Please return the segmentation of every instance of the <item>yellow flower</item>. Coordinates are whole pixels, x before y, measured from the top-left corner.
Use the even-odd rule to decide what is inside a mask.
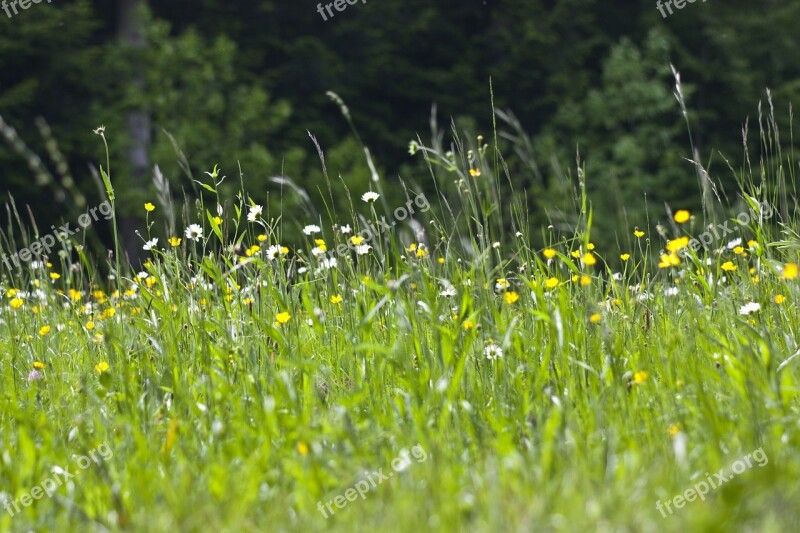
[[[543,250],[543,254],[546,259],[551,259],[555,257],[557,252],[553,249],[548,248]]]
[[[412,243],[406,250],[408,252],[414,252],[417,248],[417,247],[416,243]],[[360,244],[360,243],[361,242],[357,243]],[[355,238],[354,236],[353,238]]]
[[[469,171],[470,175],[473,177],[478,177],[481,175],[481,171],[478,169],[471,168]]]
[[[600,322],[602,318],[602,316],[598,313],[594,313],[589,317],[589,321],[594,324],[596,324]]]
[[[342,302],[343,300],[343,298],[339,295],[332,295],[330,298],[330,302],[333,304],[338,304]]]
[[[670,255],[661,254],[660,259],[658,266],[660,268],[668,268],[674,266],[678,266],[680,263],[680,258],[674,253],[668,254]]]
[[[741,246],[736,246],[733,250],[733,251],[736,255],[740,255],[744,253],[744,248]]]
[[[784,303],[786,299],[783,295],[779,294],[774,297],[774,302],[779,305]]]
[[[46,364],[38,361],[36,361],[33,363],[33,367],[40,370],[45,368]]]
[[[424,248],[423,247],[419,247],[416,252],[415,255],[416,258],[422,258],[428,255],[428,251]]]
[[[592,266],[596,264],[597,261],[593,254],[588,252],[583,256],[582,260],[584,264],[588,266]]]
[[[60,279],[60,274],[56,273],[50,273],[49,275],[51,279],[56,280]]]
[[[644,236],[645,234],[645,233],[637,229],[634,232],[635,237],[640,238]]]
[[[587,275],[582,275],[580,278],[580,284],[583,286],[587,286],[591,284],[591,279],[592,278]]]
[[[288,312],[281,312],[276,315],[276,321],[280,324],[287,324],[292,317]]]
[[[671,437],[675,437],[680,431],[680,424],[673,424],[669,426],[668,431],[668,432]]]
[[[749,240],[748,243],[747,242],[749,248],[752,249],[756,248],[758,246],[758,242],[755,240]]]
[[[91,330],[94,329],[95,325],[93,321],[88,321],[85,326],[87,330]]]
[[[257,253],[260,249],[259,245],[253,245],[245,251],[245,253],[247,257],[251,257]]]
[[[445,263],[445,259],[443,257],[439,257],[437,261],[438,261],[439,264],[443,264]]]
[[[357,235],[355,235],[349,238],[352,244],[356,246],[360,245],[364,241],[364,237]]]
[[[591,242],[587,244],[587,249],[591,251],[595,249],[595,245]]]
[[[578,258],[581,256],[580,250],[573,250],[575,251],[571,251],[570,253],[572,257],[577,259]]]
[[[637,384],[643,384],[647,379],[649,375],[648,372],[644,371],[639,371],[634,374],[634,382]]]
[[[148,202],[144,204],[144,207],[147,212],[151,212],[155,210],[155,206],[152,203]]]
[[[623,261],[628,261],[630,258],[630,254],[626,253],[620,255],[620,259]]]
[[[15,298],[10,301],[10,305],[13,309],[17,309],[21,307],[22,307],[23,303],[24,303],[22,299],[16,298]]]
[[[302,442],[298,442],[297,447],[297,451],[300,455],[305,456],[309,453],[309,448],[307,444],[301,441]]]
[[[50,332],[51,328],[49,325],[44,325],[46,326],[41,327],[39,331],[39,335],[41,336],[45,336],[46,335]]]
[[[782,273],[781,278],[790,280],[796,278],[798,274],[798,265],[794,263],[788,263],[784,268]]]
[[[98,363],[95,367],[96,372],[101,373],[108,371],[110,367],[106,361],[101,361],[103,362]]]
[[[689,238],[684,236],[685,237],[680,237],[676,239],[669,241],[666,247],[667,250],[671,252],[676,252],[688,246]]]
[[[560,283],[558,279],[554,277],[552,277],[547,279],[544,283],[544,284],[546,288],[551,289],[557,287]]]
[[[257,236],[257,240],[260,242],[264,242],[267,238],[267,235],[265,234],[261,234]]]
[[[474,323],[470,320],[466,320],[463,324],[462,326],[465,331],[467,331],[473,328],[474,327]]]
[[[503,297],[505,302],[510,305],[510,304],[514,304],[519,299],[519,295],[518,293],[513,291],[509,291],[509,292],[504,293]]]
[[[217,225],[221,225],[223,221],[223,219],[217,216],[216,216],[211,220]]]
[[[572,274],[571,281],[574,282],[578,282],[578,281],[580,278],[578,274],[574,274],[573,276]]]
[[[725,271],[733,271],[737,270],[737,266],[732,263],[732,262],[729,261],[722,264],[721,268]]]
[[[685,210],[678,210],[674,215],[674,219],[678,224],[682,224],[686,222],[690,219],[690,215],[689,211]]]
[[[6,296],[10,298],[14,297],[18,292],[18,289],[14,288],[12,288],[7,291]]]

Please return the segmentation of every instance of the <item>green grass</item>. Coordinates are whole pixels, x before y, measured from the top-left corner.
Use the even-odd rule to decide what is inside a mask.
[[[429,210],[414,216],[428,232],[422,248],[405,221],[370,241],[370,254],[338,256],[336,268],[324,269],[310,251],[321,238],[330,252],[353,236],[331,229],[349,222],[356,232],[407,202],[385,197],[366,205],[355,190],[350,215],[333,214],[320,233],[271,260],[267,248],[282,245],[282,229],[320,222],[299,217],[247,221],[251,200],[245,191],[224,209],[217,223],[216,171],[203,201],[186,207],[205,233],[196,241],[163,232],[174,223],[166,202],[147,215],[158,241],[140,278],[113,259],[102,268],[120,273],[112,281],[71,241],[45,263],[5,273],[0,337],[0,492],[13,501],[44,481],[56,466],[81,474],[12,516],[0,508],[0,531],[252,531],[295,530],[500,531],[784,531],[796,528],[800,447],[798,415],[798,321],[799,279],[782,279],[786,263],[797,261],[796,217],[780,215],[736,229],[744,249],[738,254],[717,240],[711,250],[687,254],[676,267],[657,268],[658,255],[669,239],[699,236],[708,221],[699,213],[683,226],[660,214],[665,235],[633,236],[634,227],[619,229],[620,248],[594,248],[595,265],[584,264],[591,240],[592,213],[587,198],[577,198],[579,224],[571,231],[544,230],[552,260],[534,245],[519,202],[503,200],[500,157],[490,146],[460,147],[452,158],[433,148],[419,146],[439,187]],[[716,490],[663,518],[656,507],[759,448],[769,463],[749,468]],[[379,469],[389,473],[393,458],[410,457],[404,468],[327,518],[317,509]],[[742,202],[786,205],[790,194],[763,181],[758,188],[742,172]],[[106,443],[113,455],[83,470],[76,467],[77,458]],[[760,303],[761,311],[745,316],[738,312],[748,302]],[[484,354],[488,346],[502,347],[503,356],[490,361]],[[36,362],[45,364],[39,380],[28,381]],[[166,243],[169,236],[183,238],[177,247]]]

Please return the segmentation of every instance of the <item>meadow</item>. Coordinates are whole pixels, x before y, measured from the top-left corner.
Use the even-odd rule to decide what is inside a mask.
[[[741,189],[729,202],[704,189],[704,212],[692,213],[677,205],[650,211],[659,231],[642,232],[646,219],[618,229],[614,248],[593,244],[593,211],[584,191],[587,177],[577,169],[576,227],[528,228],[525,205],[513,193],[515,177],[506,175],[496,136],[460,138],[455,133],[451,151],[414,141],[410,150],[427,162],[436,189],[407,220],[397,221],[398,208],[421,205],[422,192],[408,185],[406,199],[386,198],[378,178],[371,189],[348,190],[351,211],[309,221],[300,213],[269,214],[244,181],[234,201],[219,197],[224,171],[214,168],[202,180],[203,196],[176,209],[166,188],[141,207],[148,224],[141,241],[149,259],[140,269],[124,264],[118,249],[106,258],[91,255],[82,235],[60,240],[49,256],[3,272],[0,335],[0,530],[5,531],[751,531],[785,531],[797,528],[800,431],[798,420],[798,236],[793,158],[768,141],[761,144],[761,162],[729,169]],[[11,208],[2,246],[7,253],[28,245],[11,237],[27,223]],[[106,195],[116,214],[112,161],[101,167]],[[289,247],[282,232],[289,226],[301,229],[306,241]],[[718,239],[701,238],[709,226],[731,228]]]

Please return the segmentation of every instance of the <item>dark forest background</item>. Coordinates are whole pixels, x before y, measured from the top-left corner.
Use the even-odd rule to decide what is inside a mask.
[[[800,91],[796,26],[800,19],[800,3],[795,0],[740,0],[695,2],[664,20],[653,1],[539,0],[417,0],[360,2],[324,22],[312,1],[239,0],[235,1],[58,0],[36,4],[10,19],[0,11],[0,195],[30,209],[41,225],[70,219],[102,200],[90,168],[105,160],[102,142],[92,131],[103,123],[111,148],[111,166],[127,236],[144,225],[143,203],[154,199],[153,168],[157,163],[177,199],[198,194],[190,175],[199,180],[218,163],[227,177],[225,193],[238,191],[240,167],[247,191],[275,214],[280,210],[302,220],[299,200],[268,179],[280,175],[291,177],[316,199],[327,189],[310,131],[324,150],[339,209],[347,205],[339,175],[353,193],[367,191],[370,175],[360,143],[327,90],[341,95],[386,184],[390,205],[402,205],[397,177],[431,193],[434,188],[423,160],[409,154],[409,142],[419,136],[426,144],[431,138],[432,109],[446,145],[452,141],[451,121],[459,135],[473,144],[476,134],[492,139],[491,78],[501,144],[517,194],[525,193],[531,224],[568,223],[576,180],[576,153],[585,167],[587,189],[603,239],[612,240],[634,224],[657,223],[665,204],[697,210],[702,199],[686,124],[673,92],[675,83],[670,64],[680,71],[694,145],[715,183],[735,197],[736,181],[725,159],[738,171],[744,163],[741,128],[749,116],[752,151],[758,151],[758,109],[769,87],[778,115],[788,132],[789,107]],[[183,169],[175,145],[189,162]]]

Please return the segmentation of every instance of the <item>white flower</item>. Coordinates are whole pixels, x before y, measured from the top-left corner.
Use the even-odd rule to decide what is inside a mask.
[[[325,268],[325,269],[329,269],[337,267],[337,260],[334,256],[330,258],[322,258],[320,261],[321,266]]]
[[[326,250],[321,247],[317,246],[319,247],[314,247],[311,251],[312,255],[317,256],[318,256],[322,255],[326,253]]]
[[[144,250],[151,250],[155,247],[156,247],[158,240],[158,238],[155,238],[151,240],[146,242],[143,247]]]
[[[623,274],[618,272],[613,274],[613,279],[617,281],[621,281],[623,278]]]
[[[493,248],[496,249],[500,247],[500,243],[498,242],[494,242],[492,245]]]
[[[348,234],[352,233],[352,229],[350,225],[348,224],[349,225],[342,226],[340,229],[340,233],[343,234]]]
[[[680,290],[676,287],[670,287],[665,290],[664,293],[665,296],[674,296],[678,294]]]
[[[365,202],[373,202],[379,198],[379,194],[372,191],[363,194],[361,198]]]
[[[493,360],[498,359],[503,357],[503,350],[498,346],[494,344],[490,344],[485,347],[484,354],[488,360]]]
[[[447,297],[451,297],[456,295],[457,294],[456,289],[452,286],[448,286],[443,289],[439,294],[440,296]]]
[[[727,248],[730,250],[742,244],[742,239],[740,238],[736,238],[731,241],[727,244]]]
[[[302,230],[305,235],[309,236],[313,234],[318,233],[321,231],[320,227],[315,225],[307,225]]]
[[[253,222],[259,217],[260,217],[263,211],[263,206],[259,205],[252,205],[249,212],[247,217],[248,221]]]
[[[137,279],[143,279],[141,280],[148,278],[149,274],[146,272],[142,271],[137,274]]]
[[[197,224],[191,224],[185,231],[185,238],[192,240],[198,240],[202,238],[203,231],[202,227]]]
[[[368,244],[362,244],[355,247],[355,250],[358,255],[364,255],[368,253],[372,247]]]
[[[299,267],[297,271],[298,274],[303,274],[307,272],[308,271],[307,267]]]
[[[517,231],[515,235],[519,238],[523,236],[523,233],[518,231]]]
[[[760,304],[754,302],[750,302],[739,308],[739,315],[748,315],[755,312],[758,312],[761,308]]]
[[[496,284],[495,287],[496,291],[502,291],[510,287],[510,283],[505,279],[499,279]],[[471,286],[471,281],[470,284]]]
[[[267,248],[265,253],[267,258],[271,261],[275,259],[279,255],[284,255],[284,248],[279,245],[274,245]]]

